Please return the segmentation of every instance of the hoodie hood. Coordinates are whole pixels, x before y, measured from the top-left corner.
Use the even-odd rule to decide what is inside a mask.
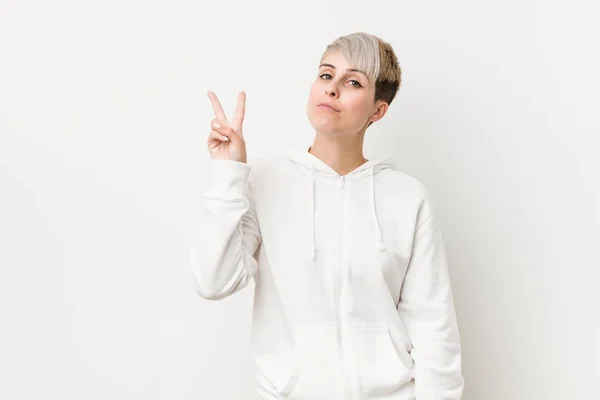
[[[307,173],[309,178],[308,182],[311,207],[311,223],[312,225],[310,241],[310,247],[311,251],[310,258],[314,263],[316,259],[315,214],[315,180],[317,175],[331,179],[338,179],[342,178],[346,180],[363,179],[370,179],[370,184],[371,214],[377,234],[378,247],[380,251],[387,250],[383,240],[377,212],[375,198],[376,194],[375,175],[386,169],[394,169],[395,165],[390,155],[382,156],[369,160],[345,175],[341,175],[336,171],[316,156],[309,152],[312,146],[308,146],[301,150],[297,150],[289,153],[286,158],[304,168]]]

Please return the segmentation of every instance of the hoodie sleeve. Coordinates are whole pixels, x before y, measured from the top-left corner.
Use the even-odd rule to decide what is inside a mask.
[[[208,212],[200,223],[191,247],[190,256],[190,264],[193,275],[193,280],[196,291],[201,297],[211,300],[218,300],[230,295],[245,287],[257,270],[256,251],[261,242],[261,236],[259,228],[250,185],[251,165],[237,161],[212,159],[212,180],[210,188],[204,192],[204,204]]]
[[[429,201],[426,199],[419,215],[424,216],[418,219],[413,244],[413,250],[401,292],[398,310],[413,345],[411,353],[415,366],[415,400],[461,400],[464,387],[464,381],[461,370],[461,345],[443,240],[439,224]]]

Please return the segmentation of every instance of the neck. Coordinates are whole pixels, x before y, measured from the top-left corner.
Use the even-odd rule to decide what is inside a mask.
[[[341,175],[345,175],[358,167],[368,161],[363,155],[363,150],[364,134],[360,135],[345,137],[333,137],[316,132],[315,138],[312,146],[310,147],[309,152],[318,158],[334,170]]]

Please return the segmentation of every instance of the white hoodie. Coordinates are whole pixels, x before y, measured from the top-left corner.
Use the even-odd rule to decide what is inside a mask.
[[[257,393],[259,399],[386,400],[459,400],[465,387],[461,371],[461,346],[441,231],[428,191],[419,180],[397,170],[387,158],[371,159],[343,177],[306,149],[285,156],[262,158],[250,164],[227,160],[212,160],[212,184],[204,194],[204,204],[207,210],[191,249],[190,260],[196,290],[203,298],[215,300],[228,296],[245,287],[252,278],[255,283],[252,334],[252,353],[256,368]]]

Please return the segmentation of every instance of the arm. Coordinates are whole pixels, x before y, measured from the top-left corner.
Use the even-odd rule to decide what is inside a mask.
[[[415,364],[415,400],[461,400],[464,384],[464,380],[461,371],[461,346],[443,240],[439,225],[430,202],[426,199],[423,207],[420,211],[413,244],[413,250],[403,285],[398,306],[398,311],[413,344],[411,354]]]
[[[204,204],[208,212],[201,222],[190,252],[190,265],[193,273],[195,289],[201,297],[211,300],[218,300],[234,293],[246,286],[249,280],[253,278],[257,268],[257,260],[254,255],[262,240],[257,220],[249,179],[251,172],[251,165],[238,161],[214,159],[212,163],[212,183],[210,188],[204,192]]]

